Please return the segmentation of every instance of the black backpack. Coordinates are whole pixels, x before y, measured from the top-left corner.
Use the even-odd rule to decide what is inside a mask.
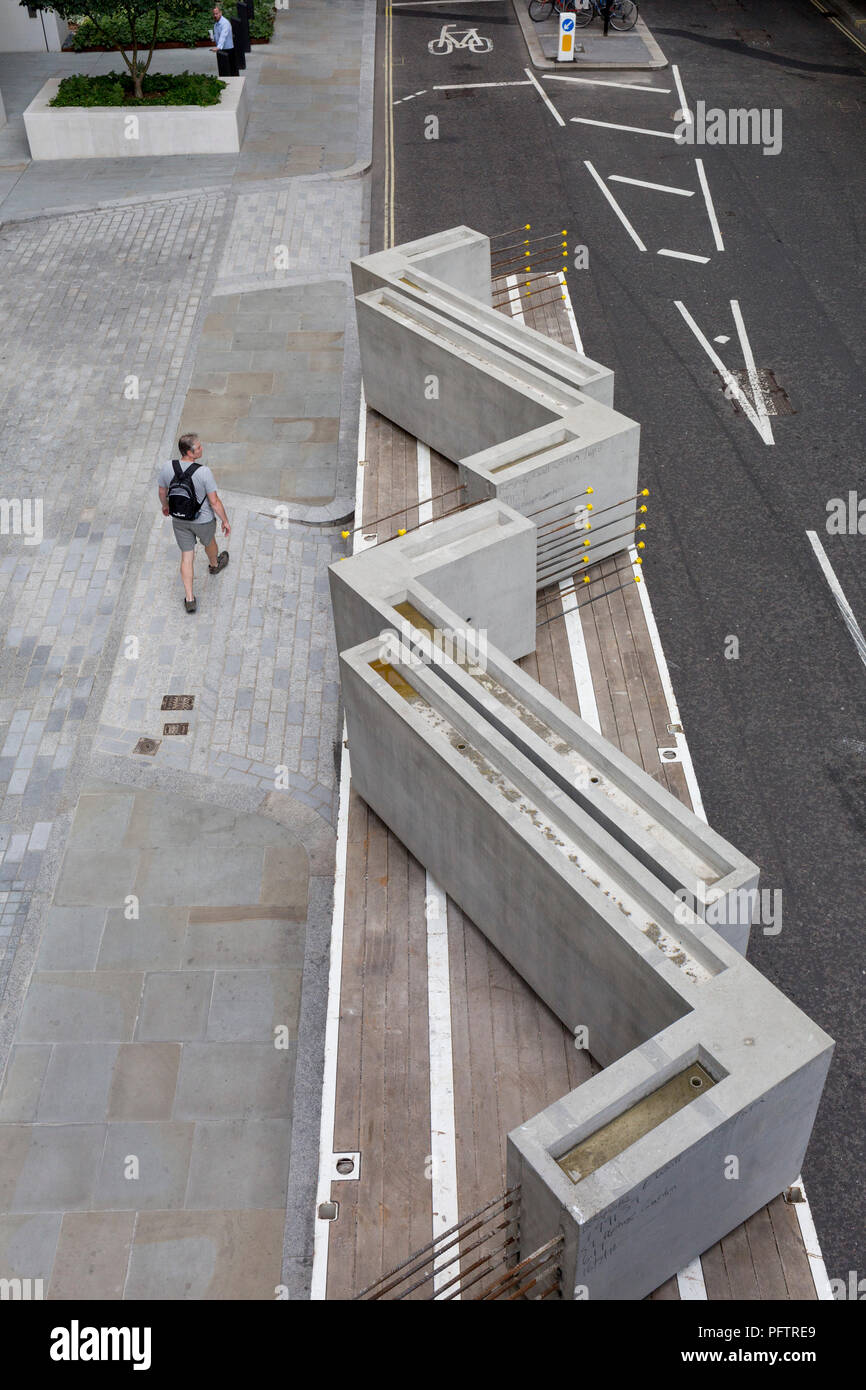
[[[179,459],[171,461],[175,476],[168,487],[167,498],[169,513],[172,518],[190,521],[194,520],[202,505],[198,500],[192,478],[193,473],[201,466],[195,461],[182,471]]]

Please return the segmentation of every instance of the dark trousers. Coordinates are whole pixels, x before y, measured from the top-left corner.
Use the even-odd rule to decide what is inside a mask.
[[[217,50],[218,75],[222,77],[229,76],[239,76],[236,55],[234,49],[228,50]]]

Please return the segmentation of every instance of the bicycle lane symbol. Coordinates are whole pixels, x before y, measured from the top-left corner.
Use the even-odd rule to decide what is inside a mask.
[[[450,24],[444,24],[438,37],[428,42],[428,51],[435,55],[449,54],[455,49],[468,49],[473,52],[490,52],[493,47],[492,39],[480,35],[476,29],[471,29],[460,31]]]

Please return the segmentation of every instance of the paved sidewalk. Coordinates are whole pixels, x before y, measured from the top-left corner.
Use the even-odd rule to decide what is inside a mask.
[[[31,90],[70,55],[41,55],[0,69],[11,124],[0,133],[3,361],[0,489],[10,508],[0,536],[0,635],[6,655],[0,685],[0,1277],[45,1278],[49,1298],[265,1298],[306,1296],[309,1279],[341,714],[326,575],[352,495],[359,371],[346,260],[366,248],[374,0],[335,0],[337,41],[313,0],[294,0],[270,53],[253,53],[252,115],[241,157],[29,165],[22,159],[20,114]],[[230,566],[215,579],[196,561],[197,615],[184,613],[175,541],[156,504],[155,471],[187,427],[201,434],[233,527]],[[194,66],[212,54],[166,53],[167,66]],[[51,209],[97,203],[112,206],[51,216]],[[180,694],[192,708],[163,710],[164,698]],[[95,71],[112,67],[111,55],[91,55]]]
[[[323,23],[321,0],[293,0],[289,12],[278,10],[274,35],[269,45],[253,45],[244,74],[252,109],[242,148],[238,155],[190,156],[31,162],[22,113],[49,76],[78,73],[99,74],[121,69],[119,53],[0,54],[0,87],[9,123],[0,131],[0,220],[6,221],[50,211],[208,188],[245,188],[276,179],[340,171],[370,163],[368,121],[359,119],[359,88],[365,83],[361,57],[371,40],[376,7],[365,0],[328,0],[328,27]],[[153,72],[215,72],[215,56],[207,49],[156,50],[152,64]]]

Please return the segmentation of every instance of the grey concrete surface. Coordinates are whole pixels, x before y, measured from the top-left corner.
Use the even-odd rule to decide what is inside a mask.
[[[630,70],[651,70],[667,67],[667,60],[643,17],[639,16],[635,28],[621,33],[610,28],[608,35],[604,35],[602,21],[595,15],[590,25],[575,30],[574,61],[559,63],[559,17],[555,14],[535,24],[528,14],[528,0],[512,0],[514,11],[520,25],[530,58],[534,66],[541,68],[556,68],[563,73],[609,69]]]
[[[239,159],[137,160],[134,178],[114,160],[36,169],[25,163],[20,112],[46,75],[44,59],[0,63],[13,117],[0,136],[4,266],[3,321],[19,370],[5,375],[3,490],[43,501],[43,537],[33,546],[14,530],[0,538],[0,621],[7,655],[0,692],[0,1207],[0,1274],[46,1278],[48,1297],[272,1299],[281,1284],[294,1299],[308,1296],[334,847],[339,694],[325,570],[333,555],[334,521],[351,509],[359,373],[347,260],[365,252],[375,4],[333,6],[342,23],[337,41],[316,23],[316,7],[300,0],[277,18],[277,41],[266,57],[253,54],[251,123]],[[180,604],[176,547],[155,504],[155,469],[172,453],[181,424],[199,429],[209,448],[232,524],[231,565],[211,586],[198,558],[199,624]],[[108,71],[112,55],[54,55],[60,67]],[[160,709],[166,694],[194,695],[192,710],[174,716]],[[212,54],[169,53],[167,68],[212,64]],[[46,385],[52,412],[24,384],[33,372]],[[118,1172],[116,1156],[140,1158],[139,1179]],[[132,751],[145,731],[158,741],[152,757]],[[164,722],[187,721],[189,735],[164,736]],[[220,1151],[232,1155],[222,1179],[213,1167]]]
[[[578,564],[604,559],[634,543],[640,426],[612,409],[613,374],[562,343],[544,353],[539,335],[490,307],[490,240],[467,227],[457,228],[371,256],[352,264],[362,369],[367,404],[457,464],[465,502],[494,496],[539,521],[539,588],[572,574]],[[577,515],[587,502],[586,520]]]
[[[532,750],[523,734],[515,741],[503,710],[494,720],[447,659],[429,664],[404,652],[385,655],[379,638],[340,653],[354,783],[361,795],[571,1030],[586,1029],[586,1045],[605,1070],[508,1136],[508,1183],[521,1185],[521,1249],[525,1255],[563,1231],[562,1286],[566,1298],[641,1299],[793,1182],[803,1162],[834,1043],[694,913],[681,911],[674,893],[629,852],[592,796],[578,798],[539,746]],[[639,1104],[697,1060],[715,1084],[648,1132],[620,1143],[594,1170],[573,1179],[556,1162],[576,1145]]]

